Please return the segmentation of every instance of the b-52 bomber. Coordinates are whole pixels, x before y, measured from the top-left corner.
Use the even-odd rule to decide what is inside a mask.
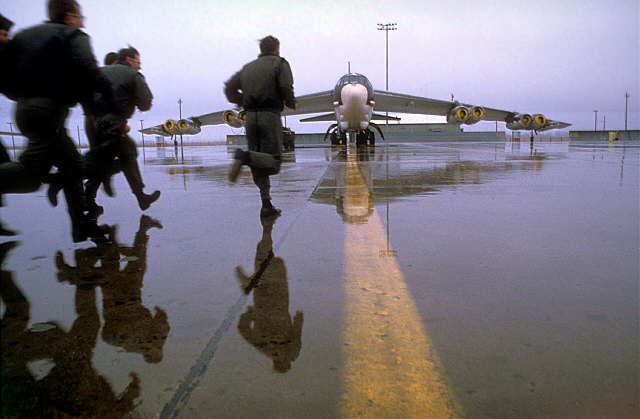
[[[383,115],[382,112],[446,116],[447,123],[471,125],[481,121],[497,121],[504,122],[507,128],[513,130],[530,130],[535,132],[568,127],[569,123],[551,120],[541,113],[530,114],[496,109],[453,101],[440,100],[380,90],[374,90],[371,83],[363,74],[349,73],[340,77],[334,89],[296,97],[296,110],[286,108],[282,113],[283,116],[299,115],[329,112],[321,115],[301,119],[300,122],[334,121],[326,131],[325,138],[330,137],[332,145],[346,145],[348,141],[354,141],[358,146],[367,145],[375,145],[375,133],[370,128],[376,129],[384,140],[382,132],[374,120],[400,120],[396,117]],[[167,120],[164,124],[140,130],[144,133],[172,136],[178,134],[195,134],[200,132],[202,126],[226,124],[236,128],[243,127],[246,116],[246,111],[236,108],[200,115],[177,121]]]

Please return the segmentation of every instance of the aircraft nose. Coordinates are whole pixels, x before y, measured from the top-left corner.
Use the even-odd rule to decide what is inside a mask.
[[[363,85],[355,83],[344,85],[341,91],[341,95],[342,103],[346,106],[355,103],[362,104],[366,103],[368,97],[367,90]]]

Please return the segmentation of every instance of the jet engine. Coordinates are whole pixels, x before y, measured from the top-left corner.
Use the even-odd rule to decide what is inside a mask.
[[[163,129],[168,133],[173,133],[177,126],[176,121],[169,119],[165,121],[163,125]]]
[[[247,114],[245,110],[243,110],[239,112],[237,116],[239,121],[241,121],[241,122],[243,126],[246,122],[246,116]]]
[[[547,123],[547,118],[542,114],[534,114],[532,118],[531,128],[535,130],[539,130],[543,128]]]
[[[241,120],[239,118],[239,113],[233,110],[228,110],[223,113],[223,120],[230,126],[235,128],[239,128],[243,125]]]
[[[182,119],[177,122],[177,128],[180,134],[190,134],[190,135],[199,133],[201,130],[199,124],[190,119]]]
[[[532,124],[533,120],[532,116],[528,114],[516,114],[511,118],[506,121],[506,128],[513,130],[530,129]]]
[[[464,124],[469,125],[474,124],[480,121],[484,118],[485,114],[485,109],[479,106],[473,106],[469,108],[467,108],[469,112],[467,119],[464,122]]]
[[[463,106],[457,106],[453,107],[447,116],[447,123],[455,123],[459,124],[465,122],[469,116],[469,109]]]

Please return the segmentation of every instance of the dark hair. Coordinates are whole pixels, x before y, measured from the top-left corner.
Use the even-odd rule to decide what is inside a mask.
[[[104,58],[104,65],[110,65],[116,63],[119,59],[119,54],[115,52],[109,52]]]
[[[9,31],[13,25],[13,22],[2,15],[0,13],[0,30],[4,30]]]
[[[260,48],[261,54],[274,54],[279,47],[279,40],[273,36],[269,35],[259,41]]]
[[[116,62],[124,64],[126,63],[126,58],[135,58],[135,57],[140,55],[137,49],[129,45],[127,48],[120,49],[117,54],[118,54],[118,61]]]
[[[73,0],[48,0],[48,15],[50,20],[54,22],[63,22],[66,14],[69,13],[77,13],[79,9],[79,5],[77,1]]]

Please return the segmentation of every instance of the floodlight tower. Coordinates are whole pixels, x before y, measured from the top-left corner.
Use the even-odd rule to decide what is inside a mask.
[[[388,85],[388,45],[389,47],[388,38],[388,32],[397,30],[397,23],[377,23],[377,30],[385,31],[386,41],[386,78],[385,89],[387,92],[389,88]],[[385,113],[387,117],[385,122],[388,126],[388,112]]]

